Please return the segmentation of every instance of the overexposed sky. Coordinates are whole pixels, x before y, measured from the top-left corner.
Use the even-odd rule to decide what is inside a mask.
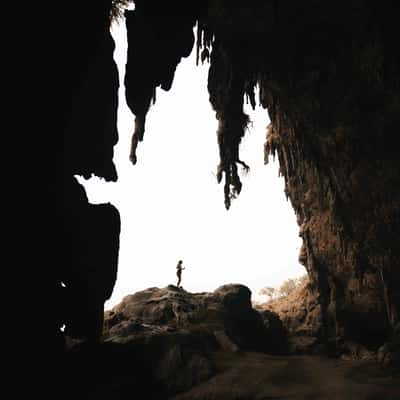
[[[140,143],[137,151],[138,161],[134,167],[129,160],[130,141],[135,119],[126,105],[123,83],[127,47],[124,20],[119,25],[115,25],[112,32],[116,43],[115,59],[118,65],[121,83],[118,116],[119,141],[115,148],[114,159],[119,177],[117,183],[108,183],[98,178],[77,179],[85,186],[90,203],[111,203],[117,207],[121,215],[121,229],[118,277],[112,298],[106,302],[105,308],[109,309],[121,301],[124,296],[149,287],[162,287],[176,283],[176,263],[181,258],[185,267],[182,276],[182,287],[190,292],[212,291],[221,285],[229,283],[242,283],[252,290],[254,300],[258,300],[258,291],[265,286],[278,287],[285,279],[304,275],[305,269],[297,262],[301,244],[294,212],[283,191],[285,182],[278,175],[278,161],[264,165],[263,150],[266,128],[269,122],[267,111],[260,106],[254,112],[249,105],[244,108],[253,122],[241,146],[241,157],[251,168],[250,173],[242,177],[243,189],[239,197],[233,201],[229,212],[224,208],[223,183],[218,186],[215,175],[218,163],[217,121],[208,99],[207,84],[208,64],[196,66],[195,51],[178,65],[172,89],[168,92],[157,88],[157,100],[148,114],[144,141]]]

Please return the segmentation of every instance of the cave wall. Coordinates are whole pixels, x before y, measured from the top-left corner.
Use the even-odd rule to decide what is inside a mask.
[[[265,147],[266,161],[269,155],[277,155],[286,184],[285,191],[295,210],[303,242],[300,258],[310,275],[313,294],[321,305],[319,335],[322,341],[338,344],[343,340],[355,340],[373,348],[383,342],[389,331],[399,318],[399,251],[397,245],[399,229],[399,161],[395,150],[399,120],[399,51],[396,39],[400,33],[397,23],[399,12],[395,2],[353,1],[329,3],[317,1],[295,3],[288,1],[254,1],[250,3],[211,0],[195,2],[197,21],[197,55],[199,60],[210,62],[208,85],[210,100],[219,122],[217,135],[220,152],[220,162],[217,173],[218,182],[224,182],[226,209],[241,190],[239,167],[249,168],[240,157],[240,143],[249,122],[248,116],[243,113],[243,102],[247,99],[254,108],[257,104],[254,88],[259,87],[258,103],[268,110],[272,124],[269,128]],[[160,2],[154,0],[145,2],[135,1],[135,24],[127,18],[128,32],[147,20],[155,22],[164,9]],[[137,76],[151,83],[141,109],[148,110],[151,93],[160,83],[159,72],[132,64],[127,69],[126,82]],[[141,39],[130,37],[128,55],[146,49],[148,55],[160,45],[143,35]],[[183,2],[175,1],[172,8],[183,20],[194,21]],[[174,53],[175,44],[163,42],[168,52]],[[174,71],[167,63],[153,68]],[[162,30],[175,30],[168,25],[162,25]],[[127,84],[128,103],[131,95]]]
[[[53,324],[52,329],[61,340],[57,340],[58,352],[65,348],[64,336],[96,342],[101,338],[104,314],[104,302],[111,296],[117,274],[120,225],[119,211],[111,204],[90,204],[83,187],[74,176],[78,175],[87,179],[95,175],[109,181],[117,181],[117,174],[113,159],[113,147],[118,142],[117,117],[119,77],[113,54],[115,47],[110,31],[110,15],[112,3],[108,0],[82,2],[74,1],[64,5],[58,14],[57,27],[53,33],[54,52],[52,62],[52,76],[57,76],[57,90],[50,102],[57,105],[57,128],[62,138],[50,151],[56,159],[49,173],[56,175],[56,179],[47,178],[53,194],[49,200],[57,205],[48,209],[49,220],[57,221],[59,225],[47,233],[48,253],[54,253],[49,274],[53,279],[51,297],[52,305],[56,310],[48,322]],[[63,333],[59,330],[64,326]]]
[[[309,273],[314,294],[321,304],[321,339],[336,341],[345,338],[362,341],[371,346],[381,343],[399,316],[399,251],[397,244],[399,229],[399,163],[396,151],[397,130],[400,122],[399,52],[396,39],[399,35],[397,24],[399,13],[394,2],[353,1],[328,4],[317,1],[295,3],[288,1],[195,1],[189,5],[182,1],[164,2],[150,0],[135,2],[136,10],[126,14],[129,46],[125,81],[127,102],[135,116],[131,161],[136,162],[135,150],[145,131],[145,117],[158,86],[167,91],[171,87],[176,66],[182,57],[188,56],[195,39],[191,31],[197,20],[197,53],[200,61],[210,62],[208,86],[211,102],[219,122],[217,137],[221,157],[217,178],[224,182],[225,204],[227,209],[241,190],[239,168],[249,168],[240,157],[239,147],[249,121],[242,108],[245,98],[255,107],[258,103],[268,110],[272,123],[268,131],[265,154],[277,154],[286,183],[286,192],[296,212],[303,242],[301,258]],[[59,78],[55,102],[61,111],[57,124],[63,138],[62,146],[53,149],[61,165],[57,176],[61,182],[55,220],[63,226],[59,254],[63,255],[50,286],[58,309],[51,321],[52,328],[60,337],[59,329],[64,323],[71,336],[99,338],[103,303],[111,294],[116,275],[120,223],[118,212],[112,205],[90,205],[82,188],[73,176],[78,174],[88,178],[93,174],[112,182],[118,178],[112,159],[118,136],[116,127],[118,75],[113,58],[114,44],[109,31],[111,0],[65,4],[58,32],[56,74]],[[254,90],[258,85],[260,96],[256,99]]]
[[[260,92],[259,103],[267,109],[272,123],[268,128],[265,149],[267,163],[269,155],[277,155],[285,181],[285,191],[295,210],[303,243],[300,259],[310,275],[312,292],[321,305],[319,337],[338,346],[343,340],[352,340],[373,348],[381,344],[399,318],[400,255],[397,243],[400,224],[399,162],[396,149],[399,120],[399,49],[395,38],[399,36],[397,21],[400,12],[393,2],[378,3],[365,1],[342,2],[329,4],[313,1],[295,4],[287,1],[254,2],[250,3],[210,2],[207,18],[200,19],[201,29],[214,39],[211,46],[204,45],[203,49],[212,48],[209,81],[210,100],[219,119],[227,117],[230,122],[222,133],[221,153],[236,154],[231,159],[231,165],[241,164],[237,149],[246,127],[241,114],[244,96],[255,106],[254,87],[258,85]],[[239,187],[227,196],[234,198]],[[229,184],[229,171],[226,175],[225,185]]]
[[[287,82],[281,83],[274,81],[266,83],[263,105],[268,108],[272,123],[267,132],[266,156],[277,153],[286,185],[285,190],[295,210],[303,240],[301,259],[310,275],[315,293],[321,304],[322,336],[339,344],[344,340],[352,340],[374,348],[384,341],[390,329],[399,319],[400,255],[397,243],[400,222],[399,203],[399,162],[395,151],[399,119],[399,51],[394,38],[398,35],[393,4],[376,4],[365,2],[351,2],[346,9],[346,13],[326,7],[315,15],[309,9],[310,25],[303,25],[300,31],[293,32],[301,44],[296,47],[301,56],[288,72]],[[272,85],[284,88],[284,93],[271,93],[267,88]],[[310,43],[304,39],[313,35],[318,39]]]

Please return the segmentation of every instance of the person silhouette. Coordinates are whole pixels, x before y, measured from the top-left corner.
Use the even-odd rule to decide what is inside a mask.
[[[179,289],[181,281],[182,270],[186,268],[182,266],[182,260],[179,260],[176,268],[177,270],[177,278],[178,276],[177,286]]]

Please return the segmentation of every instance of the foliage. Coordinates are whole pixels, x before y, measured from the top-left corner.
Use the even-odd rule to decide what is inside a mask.
[[[296,279],[288,279],[283,282],[279,289],[279,294],[280,292],[281,296],[287,296],[297,287],[297,283]]]
[[[259,295],[267,297],[269,301],[279,297],[285,297],[292,293],[296,288],[301,287],[306,285],[309,280],[308,274],[306,274],[298,278],[290,278],[284,281],[279,288],[275,288],[266,286],[259,291]]]
[[[272,287],[263,287],[259,292],[260,295],[263,296],[267,296],[271,301],[276,292],[276,289]]]

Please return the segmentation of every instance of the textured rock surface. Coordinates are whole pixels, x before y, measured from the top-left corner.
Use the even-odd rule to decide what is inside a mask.
[[[243,354],[245,350],[279,352],[275,344],[280,341],[272,335],[285,333],[270,327],[266,329],[260,314],[251,308],[249,288],[241,285],[225,285],[210,293],[190,293],[171,285],[165,288],[151,288],[125,297],[121,303],[105,313],[105,326],[102,344],[93,345],[72,339],[68,341],[68,355],[67,360],[73,372],[73,384],[70,388],[72,394],[76,391],[101,399],[111,397],[126,398],[131,390],[137,395],[160,399],[188,390],[208,380],[217,373],[216,362],[219,354]],[[107,379],[103,379],[105,372],[101,372],[101,366],[114,366],[107,370]],[[273,319],[265,315],[263,321],[267,323]],[[276,315],[273,323],[277,324]]]
[[[379,348],[377,356],[378,356],[378,360],[383,366],[388,367],[394,371],[400,371],[400,322],[395,327],[392,335],[390,336],[385,344]]]
[[[397,243],[400,223],[399,164],[395,148],[399,118],[399,50],[395,38],[400,33],[396,18],[398,11],[393,2],[379,3],[354,1],[344,4],[328,4],[257,1],[247,4],[236,2],[195,2],[198,13],[198,53],[201,59],[210,61],[208,87],[211,103],[219,120],[218,139],[221,160],[217,176],[219,181],[224,180],[226,208],[242,189],[237,167],[248,167],[239,157],[239,146],[249,120],[242,110],[245,97],[256,106],[254,89],[258,84],[260,105],[268,109],[272,124],[268,130],[265,154],[278,156],[286,185],[285,190],[296,212],[304,245],[300,256],[310,276],[313,295],[320,305],[321,335],[326,342],[335,343],[344,339],[355,340],[373,349],[382,344],[399,317],[399,250]],[[157,0],[137,3],[136,18],[154,20],[162,8]],[[185,15],[185,7],[178,1],[173,4]],[[145,75],[155,75],[149,70]]]
[[[248,167],[240,160],[238,148],[248,121],[242,110],[244,96],[255,106],[254,87],[258,85],[261,105],[267,108],[272,122],[266,145],[266,156],[277,153],[286,183],[286,191],[296,212],[304,245],[301,257],[311,277],[311,288],[321,307],[321,323],[325,339],[333,342],[348,338],[372,347],[381,345],[398,319],[399,301],[399,250],[397,243],[400,222],[398,157],[395,151],[396,134],[399,123],[399,51],[395,38],[399,32],[394,4],[353,1],[345,5],[259,1],[244,5],[238,2],[194,1],[191,8],[183,1],[168,2],[168,10],[162,1],[135,1],[136,11],[127,13],[129,48],[125,83],[128,102],[137,119],[136,140],[141,140],[145,116],[156,87],[170,89],[175,68],[181,57],[187,56],[193,43],[192,26],[198,21],[198,58],[211,61],[208,86],[212,105],[219,121],[218,138],[221,160],[217,179],[225,182],[225,203],[228,209],[231,201],[242,190],[237,167]],[[67,182],[73,173],[89,176],[92,172],[109,180],[117,179],[112,161],[112,149],[116,141],[117,72],[112,58],[113,44],[108,28],[111,1],[85,3],[74,15],[72,5],[64,13],[73,20],[74,30],[69,30],[70,21],[61,27],[61,44],[65,44],[60,64],[69,72],[62,86],[63,98],[60,107],[65,112],[59,125],[63,127],[64,139],[63,159]],[[160,50],[164,55],[160,63],[154,57]]]
[[[321,321],[321,307],[317,299],[309,289],[309,282],[304,282],[286,296],[275,299],[263,304],[258,305],[257,309],[263,314],[272,312],[279,316],[279,322],[282,323],[287,333],[288,351],[293,354],[311,354],[315,352],[326,352],[327,348],[324,348],[323,327]]]
[[[222,400],[243,399],[250,400],[283,399],[305,400],[309,399],[350,400],[354,399],[361,400],[377,399],[382,400],[394,400],[400,396],[400,378],[392,378],[374,363],[362,361],[350,362],[341,360],[307,356],[273,357],[258,353],[220,355],[217,361],[218,373],[209,380],[193,388],[189,391],[172,397],[175,400]]]
[[[381,343],[398,317],[399,303],[399,248],[396,243],[400,225],[399,161],[394,149],[399,119],[399,89],[398,70],[399,50],[393,39],[398,29],[390,6],[381,6],[353,1],[344,10],[336,5],[317,6],[313,3],[255,2],[250,6],[220,7],[221,14],[213,15],[211,28],[216,36],[213,52],[225,58],[226,68],[242,80],[242,92],[235,92],[239,102],[246,87],[257,82],[260,88],[260,101],[268,110],[272,124],[267,134],[266,157],[277,153],[286,185],[286,192],[295,210],[304,244],[302,260],[311,278],[311,289],[321,306],[322,334],[327,341],[350,339],[374,348]],[[228,90],[225,82],[213,77],[210,67],[209,94],[218,93],[219,105],[223,100],[233,102],[234,92]],[[268,58],[256,48],[268,49]],[[239,28],[240,10],[245,15]],[[236,134],[224,132],[229,139]],[[261,19],[268,22],[262,28]],[[246,47],[246,58],[241,52]],[[234,46],[240,40],[241,46]]]
[[[245,285],[223,285],[211,293],[191,293],[171,285],[163,289],[151,288],[125,297],[121,303],[105,314],[105,340],[124,342],[131,337],[142,336],[146,337],[153,332],[172,332],[179,330],[201,333],[205,339],[209,337],[212,342],[226,348],[257,351],[264,351],[273,354],[285,350],[281,347],[277,348],[276,344],[280,339],[275,336],[285,334],[284,330],[278,330],[273,327],[266,327],[270,318],[264,315],[264,320],[258,312],[252,308],[250,300],[250,291]]]

